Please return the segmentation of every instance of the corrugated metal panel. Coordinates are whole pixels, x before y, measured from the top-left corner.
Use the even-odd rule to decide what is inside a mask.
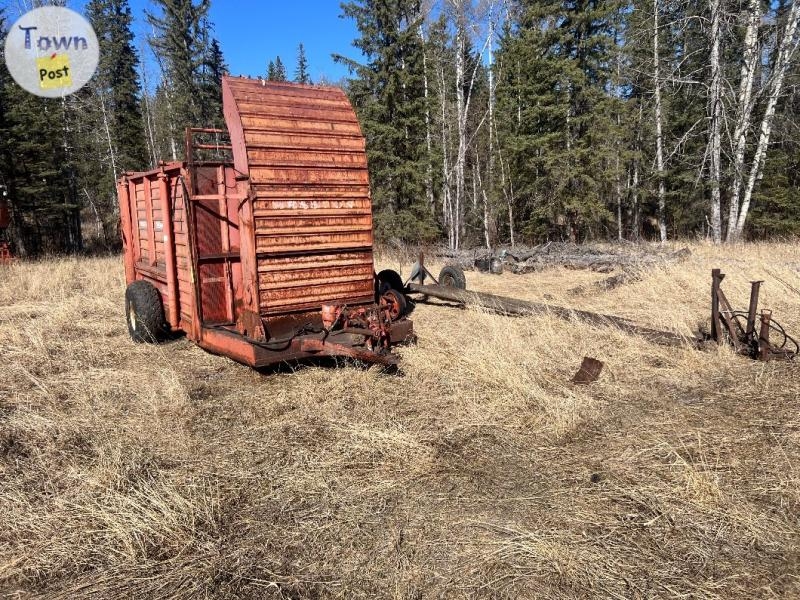
[[[260,307],[263,315],[270,316],[316,309],[322,304],[332,302],[351,305],[372,302],[373,295],[372,217],[365,145],[356,116],[344,92],[337,88],[298,85],[237,78],[223,78],[223,93],[226,120],[231,137],[236,168],[249,175],[255,198],[254,213]]]

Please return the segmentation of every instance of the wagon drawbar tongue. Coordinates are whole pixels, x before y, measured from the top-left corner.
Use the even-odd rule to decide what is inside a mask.
[[[153,298],[160,298],[167,330],[183,333],[206,349],[255,367],[318,355],[350,356],[361,360],[391,364],[390,346],[413,336],[412,324],[398,307],[404,300],[383,290],[377,294],[373,258],[372,215],[365,145],[355,113],[342,89],[226,77],[222,81],[224,115],[228,132],[206,129],[187,131],[186,162],[168,163],[146,173],[126,173],[118,183],[128,285],[142,280],[154,288],[154,297],[140,283],[127,303],[129,326],[161,329],[161,322],[147,322],[146,315],[153,315]],[[217,141],[194,144],[195,133]],[[146,337],[130,330],[135,339]],[[230,144],[218,141],[229,135]]]

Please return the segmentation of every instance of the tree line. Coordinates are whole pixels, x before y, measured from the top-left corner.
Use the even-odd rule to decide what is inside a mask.
[[[341,82],[355,106],[367,143],[377,238],[415,243],[445,243],[452,247],[595,239],[654,240],[700,235],[718,242],[800,234],[798,119],[800,112],[798,57],[800,0],[350,0],[341,5],[342,16],[353,20],[359,33],[353,44],[363,57],[357,60],[338,54],[333,57],[349,69],[350,77]],[[78,93],[55,101],[26,94],[0,67],[0,181],[12,203],[11,237],[18,255],[78,251],[88,243],[111,247],[119,238],[115,181],[122,172],[156,167],[161,160],[182,160],[185,126],[222,127],[220,77],[229,69],[209,18],[210,0],[153,0],[146,16],[151,33],[145,41],[135,39],[128,0],[89,0],[85,11],[100,40],[101,58],[96,76]],[[265,60],[265,79],[280,81],[291,79],[281,57]],[[299,45],[293,81],[311,83],[305,49]],[[8,14],[0,9],[0,33],[8,28]],[[151,51],[154,62],[141,58]]]
[[[798,119],[800,96],[798,85],[799,0],[442,0],[355,0],[342,4],[343,15],[354,20],[361,35],[354,43],[366,59],[359,61],[337,56],[351,71],[348,87],[366,135],[379,235],[417,241],[445,240],[452,247],[552,240],[618,239],[631,240],[699,236],[718,241],[800,234]]]

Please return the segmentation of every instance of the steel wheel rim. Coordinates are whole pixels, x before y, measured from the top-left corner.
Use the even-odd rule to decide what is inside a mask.
[[[134,308],[133,302],[129,302],[128,306],[129,312],[129,321],[133,330],[136,331],[137,327],[137,323],[135,307]]]
[[[401,315],[402,309],[399,301],[392,293],[387,293],[382,296],[382,300],[385,307],[388,312],[391,321],[397,320]]]

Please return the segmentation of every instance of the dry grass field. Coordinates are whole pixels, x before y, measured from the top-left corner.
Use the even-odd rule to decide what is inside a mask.
[[[25,262],[0,271],[0,596],[10,598],[721,598],[800,598],[800,363],[753,362],[724,348],[707,351],[661,347],[622,332],[547,317],[507,318],[470,310],[418,305],[413,316],[420,343],[402,349],[402,375],[384,375],[376,368],[309,366],[262,374],[204,352],[184,338],[158,347],[131,343],[124,322],[121,258]],[[642,281],[604,292],[589,285],[607,275],[559,269],[525,275],[467,273],[469,288],[630,317],[645,325],[690,333],[709,315],[710,269],[718,265],[729,275],[722,286],[736,307],[746,308],[750,279],[766,279],[762,297],[789,331],[800,335],[800,255],[796,244],[714,248],[695,244],[690,260],[646,272]],[[585,354],[607,364],[598,383],[578,388],[569,382]],[[387,256],[380,266],[410,269]]]

